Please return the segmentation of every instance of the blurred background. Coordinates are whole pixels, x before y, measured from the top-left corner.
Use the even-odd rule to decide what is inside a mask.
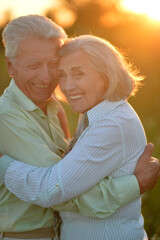
[[[93,34],[108,40],[122,51],[130,62],[134,63],[141,73],[146,76],[143,87],[138,92],[135,97],[131,97],[129,101],[138,114],[144,126],[147,136],[149,142],[153,142],[155,146],[154,156],[160,159],[160,71],[160,0],[33,0],[24,1],[20,0],[0,0],[0,33],[2,33],[4,26],[12,19],[21,15],[34,14],[40,14],[48,17],[63,27],[69,36],[74,36],[82,34]],[[143,195],[142,211],[145,221],[145,228],[150,239],[160,239],[160,182],[154,189],[149,191]],[[5,62],[3,45],[1,40],[0,45],[0,96],[10,81]],[[62,103],[66,111],[69,122],[70,131],[72,136],[76,127],[78,115],[72,112],[67,103]]]

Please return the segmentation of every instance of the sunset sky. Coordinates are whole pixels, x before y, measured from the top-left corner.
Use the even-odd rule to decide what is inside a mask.
[[[46,10],[52,7],[56,8],[59,6],[60,2],[59,0],[0,0],[0,24],[2,25],[4,20],[5,20],[8,13],[10,14],[11,18],[17,17],[21,15],[34,14],[44,14]],[[151,18],[152,19],[160,21],[160,15],[159,11],[160,7],[160,1],[158,0],[121,0],[121,5],[120,3],[119,8],[123,11],[131,11],[138,14],[142,14],[147,16]],[[66,19],[71,22],[74,21],[74,13],[72,13],[63,8],[59,8],[59,11],[57,11],[57,18],[61,19],[62,20],[62,26],[64,21],[67,25]],[[106,1],[105,0],[102,2],[104,3]],[[79,1],[83,1],[81,0],[76,0]],[[61,24],[61,22],[58,23]]]
[[[122,4],[122,6],[129,10],[130,10],[138,14],[145,14],[149,16],[151,18],[156,20],[160,20],[160,11],[159,13],[160,5],[160,1],[158,0],[121,0]]]
[[[6,15],[9,10],[10,13],[12,18],[17,17],[21,15],[34,14],[44,14],[45,10],[49,9],[49,7],[53,7],[56,6],[57,2],[57,0],[0,0],[0,22],[2,22]]]

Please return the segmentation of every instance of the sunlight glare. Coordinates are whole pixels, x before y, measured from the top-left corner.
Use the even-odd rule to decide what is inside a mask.
[[[29,0],[25,1],[19,0],[6,0],[4,1],[0,0],[0,24],[2,24],[4,20],[8,17],[8,14],[11,18],[11,19],[22,15],[35,14],[44,14],[45,11],[51,7],[55,6],[57,2],[55,1],[57,0]]]
[[[122,0],[121,5],[122,8],[126,8],[124,9],[130,11],[137,13],[138,14],[144,14],[155,20],[159,20],[160,22],[160,10],[159,12],[160,6],[160,1],[158,0]]]
[[[67,9],[63,7],[60,8],[56,10],[58,11],[56,11],[54,16],[57,23],[58,24],[62,26],[63,27],[67,28],[71,26],[74,22],[76,18],[76,16],[74,12],[69,10],[70,9]]]

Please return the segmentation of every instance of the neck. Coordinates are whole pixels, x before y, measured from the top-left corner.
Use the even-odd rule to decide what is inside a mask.
[[[47,104],[46,102],[44,103],[37,103],[39,104],[35,103],[42,111],[43,111],[46,116],[47,114],[47,106],[46,108]]]

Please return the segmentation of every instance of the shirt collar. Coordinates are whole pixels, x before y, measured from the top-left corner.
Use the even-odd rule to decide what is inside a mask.
[[[14,79],[12,79],[10,84],[9,87],[9,91],[11,91],[13,98],[14,96],[14,101],[18,103],[18,105],[20,105],[24,110],[28,111],[32,111],[38,108],[23,92],[17,87],[14,81]]]
[[[19,106],[26,111],[36,111],[40,113],[44,114],[39,107],[36,106],[34,102],[29,99],[16,85],[14,81],[14,79],[12,79],[10,84],[9,87],[9,91],[11,91],[14,98],[14,101],[18,103]],[[53,117],[53,115],[57,114],[57,113],[59,109],[59,105],[55,99],[53,98],[55,97],[51,97],[50,101],[47,104],[47,115],[49,118]]]
[[[89,124],[93,122],[95,122],[99,120],[99,119],[103,119],[101,118],[108,113],[113,109],[120,105],[125,103],[127,101],[125,100],[118,101],[114,102],[111,102],[107,100],[104,100],[104,101],[98,104],[94,107],[88,111],[87,110],[88,121],[89,119]]]
[[[53,95],[47,105],[47,115],[49,119],[53,118],[53,116],[57,115],[58,112],[60,108],[60,106],[58,102]]]

